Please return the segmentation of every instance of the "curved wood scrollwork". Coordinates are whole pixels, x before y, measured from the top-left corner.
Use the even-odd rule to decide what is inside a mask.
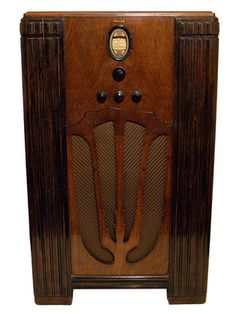
[[[78,207],[87,205],[76,201],[76,193],[82,193],[80,189],[84,189],[82,181],[80,181],[80,185],[76,187],[77,177],[82,175],[87,176],[82,170],[78,170],[79,166],[73,162],[75,156],[83,153],[81,148],[73,146],[73,138],[79,138],[86,142],[89,147],[90,157],[91,171],[93,177],[92,190],[94,186],[94,198],[97,215],[97,223],[100,243],[98,243],[100,252],[95,252],[93,248],[93,239],[87,241],[82,230],[80,235],[85,247],[90,254],[101,262],[113,265],[118,268],[127,263],[137,262],[150,253],[154,246],[148,249],[144,256],[140,253],[132,258],[132,251],[138,248],[142,234],[142,227],[145,192],[145,184],[150,156],[149,152],[152,144],[157,139],[161,149],[160,156],[162,159],[160,167],[162,179],[162,186],[160,191],[158,190],[151,193],[157,193],[161,203],[159,217],[160,222],[158,227],[160,232],[162,225],[166,194],[165,189],[168,168],[167,161],[170,157],[170,143],[171,127],[158,120],[153,113],[140,111],[128,110],[124,110],[110,107],[97,112],[87,112],[82,120],[75,124],[68,126],[67,132],[68,136],[69,168],[70,196],[71,212],[75,213]],[[128,124],[132,133],[131,136],[136,135],[136,130],[141,129],[142,139],[142,145],[139,149],[140,158],[138,165],[131,164],[130,167],[138,167],[137,189],[132,193],[136,193],[135,208],[131,214],[133,217],[132,227],[127,239],[126,233],[126,209],[124,205],[124,186],[127,175],[125,172],[125,151],[126,129]],[[110,222],[109,228],[106,221],[107,217],[104,207],[104,198],[107,197],[102,190],[101,179],[106,180],[106,174],[100,173],[101,167],[98,154],[99,148],[97,147],[98,141],[108,141],[106,130],[102,133],[96,134],[96,129],[104,125],[108,127],[108,123],[115,137],[103,153],[103,163],[108,151],[114,149],[114,159],[112,167],[116,169],[109,175],[107,179],[114,181],[109,183],[116,186],[113,187],[115,197],[112,201],[115,205],[113,206],[110,201],[106,210],[111,211],[112,206],[115,207],[114,218],[114,222]],[[73,217],[72,222],[74,225],[73,232],[80,233],[77,222],[82,219],[78,214],[76,218]],[[158,235],[156,233],[156,239],[150,241],[154,243],[157,241]],[[88,225],[84,234],[92,227]],[[135,154],[135,148],[133,153],[131,150],[128,154]],[[111,234],[114,226],[114,234],[112,238]],[[109,138],[113,137],[110,132]],[[153,156],[158,152],[154,151]],[[91,210],[87,204],[88,210]],[[140,127],[135,128],[135,125]]]

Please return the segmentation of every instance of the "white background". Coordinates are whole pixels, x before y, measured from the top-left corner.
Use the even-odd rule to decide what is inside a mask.
[[[0,239],[1,243],[0,272],[0,313],[7,313],[89,313],[143,313],[209,313],[217,310],[227,313],[236,313],[235,297],[236,263],[235,253],[236,227],[236,209],[235,205],[236,189],[236,142],[235,138],[236,130],[236,103],[235,99],[236,83],[235,77],[236,73],[235,14],[234,5],[235,1],[219,0],[172,0],[160,1],[139,0],[134,1],[128,0],[111,1],[93,0],[76,1],[68,0],[9,0],[1,1],[0,8],[1,15],[0,22],[1,41],[0,58],[0,85],[1,89],[0,96],[0,149]],[[28,219],[23,124],[22,104],[20,45],[19,23],[24,11],[38,11],[56,10],[60,11],[81,10],[201,10],[210,10],[215,12],[221,22],[219,65],[218,96],[217,127],[215,169],[211,245],[207,303],[203,305],[168,305],[165,290],[74,290],[73,306],[38,306],[34,304],[33,297]]]

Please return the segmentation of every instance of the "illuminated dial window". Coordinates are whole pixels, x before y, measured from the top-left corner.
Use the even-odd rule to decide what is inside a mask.
[[[124,60],[128,55],[130,48],[130,38],[129,34],[127,30],[120,26],[116,26],[118,27],[113,28],[109,34],[109,50],[112,57],[116,60]]]

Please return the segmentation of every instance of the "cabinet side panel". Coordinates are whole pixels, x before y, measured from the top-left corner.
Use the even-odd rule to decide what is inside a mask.
[[[218,39],[216,34],[217,28],[217,19],[212,19],[187,21],[183,19],[176,22],[176,100],[174,124],[174,153],[173,202],[170,259],[170,279],[168,297],[170,303],[204,303],[206,295],[210,230],[213,172],[215,129],[216,99],[217,71]]]
[[[24,104],[25,135],[28,193],[30,228],[34,289],[37,303],[53,303],[52,297],[57,297],[55,303],[69,303],[68,299],[62,299],[71,295],[70,280],[70,247],[67,202],[66,150],[65,133],[65,106],[63,86],[63,46],[62,27],[63,21],[59,19],[38,20],[23,19],[21,23],[21,33]]]

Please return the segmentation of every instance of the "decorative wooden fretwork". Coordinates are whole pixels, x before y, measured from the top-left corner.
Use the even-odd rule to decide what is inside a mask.
[[[68,128],[68,147],[70,164],[69,169],[71,177],[71,210],[74,220],[72,232],[77,232],[88,252],[98,261],[115,267],[120,267],[124,264],[138,262],[143,259],[154,249],[159,237],[162,228],[165,203],[165,186],[167,175],[170,133],[170,127],[156,119],[154,113],[130,110],[122,110],[114,108],[108,108],[95,112],[87,112],[82,120]]]

